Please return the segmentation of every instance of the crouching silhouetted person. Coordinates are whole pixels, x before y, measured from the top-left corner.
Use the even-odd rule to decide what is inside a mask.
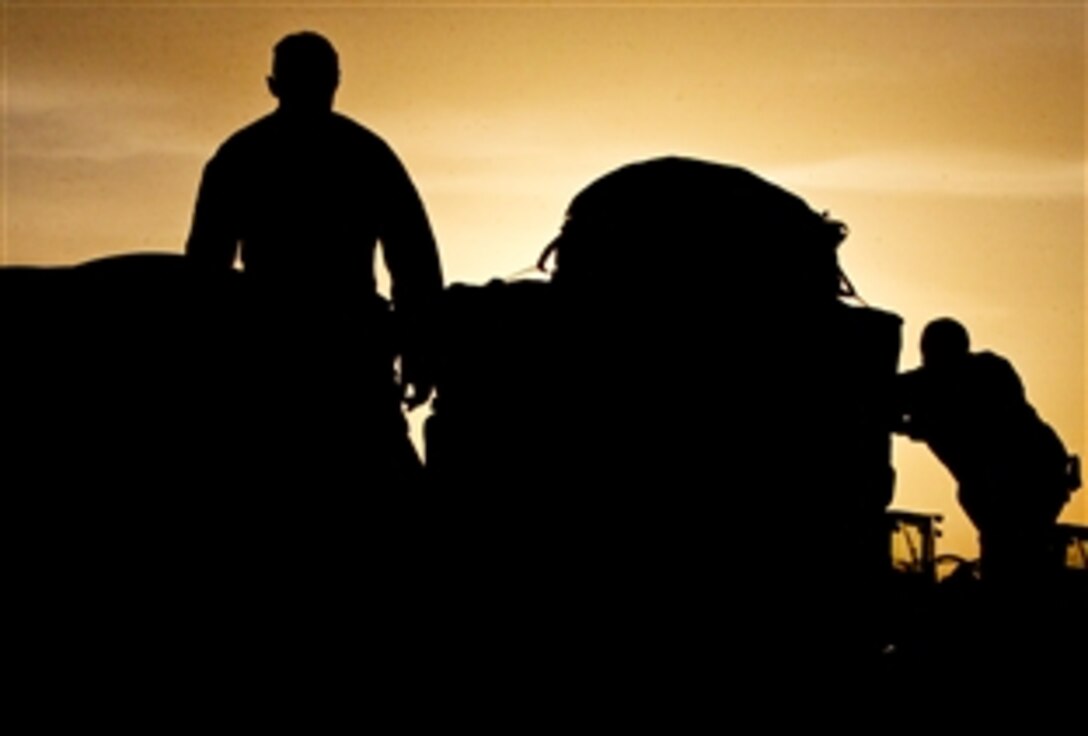
[[[1024,387],[1009,361],[989,351],[971,352],[968,331],[954,319],[944,318],[932,322],[924,329],[921,344],[923,366],[900,377],[901,432],[926,443],[957,480],[959,502],[979,533],[983,579],[990,581],[1021,584],[1048,579],[1062,564],[1062,551],[1054,542],[1054,524],[1076,486],[1074,464],[1054,430],[1040,419],[1026,399]]]

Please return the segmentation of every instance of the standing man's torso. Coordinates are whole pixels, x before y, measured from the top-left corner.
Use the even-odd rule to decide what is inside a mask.
[[[400,167],[390,148],[377,136],[346,117],[333,113],[315,119],[295,120],[274,112],[233,135],[220,148],[210,166],[222,183],[220,189],[230,199],[229,208],[241,245],[241,257],[246,271],[259,275],[286,275],[297,278],[311,272],[323,274],[350,274],[356,284],[367,279],[372,292],[374,248],[381,231],[381,218],[387,214],[386,188]]]

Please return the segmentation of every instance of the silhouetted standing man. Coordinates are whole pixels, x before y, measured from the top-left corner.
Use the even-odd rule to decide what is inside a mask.
[[[990,580],[1031,580],[1060,562],[1052,545],[1053,526],[1070,493],[1069,459],[1059,438],[1027,402],[1021,381],[1008,361],[992,352],[971,352],[968,331],[957,321],[945,318],[932,321],[924,330],[921,342],[923,366],[900,377],[901,432],[925,442],[957,480],[959,502],[980,533],[983,575]]]
[[[252,321],[261,323],[261,345],[269,351],[253,379],[277,383],[267,396],[286,402],[288,421],[321,425],[346,420],[355,429],[359,417],[383,416],[365,430],[371,439],[397,426],[399,452],[408,446],[399,401],[407,395],[409,406],[424,402],[434,385],[428,368],[427,337],[433,306],[442,291],[442,277],[435,243],[422,203],[406,171],[390,147],[375,134],[332,109],[340,75],[337,54],[328,40],[314,32],[289,35],[276,44],[268,87],[279,108],[228,138],[205,168],[186,251],[190,258],[213,269],[230,269],[239,257],[257,305]],[[373,257],[378,240],[391,277],[398,338],[394,347],[387,308],[376,292]],[[350,450],[329,446],[333,431],[309,447],[321,454]],[[401,391],[393,399],[393,355],[401,355]],[[389,447],[376,453],[388,459]],[[344,416],[332,416],[338,405]],[[325,468],[324,457],[313,464]],[[276,372],[270,381],[265,369]]]

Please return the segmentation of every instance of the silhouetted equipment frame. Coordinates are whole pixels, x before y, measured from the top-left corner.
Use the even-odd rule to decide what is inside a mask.
[[[937,564],[936,541],[942,535],[939,526],[943,520],[943,516],[939,514],[915,512],[898,509],[890,509],[887,514],[891,530],[893,548],[895,538],[899,535],[903,540],[909,558],[897,564],[893,551],[893,563],[895,571],[909,574],[920,575],[935,582],[937,578]]]

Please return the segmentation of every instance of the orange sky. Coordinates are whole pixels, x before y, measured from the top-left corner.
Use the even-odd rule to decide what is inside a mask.
[[[201,167],[223,137],[273,106],[263,86],[273,42],[289,31],[310,28],[327,34],[340,51],[344,77],[337,107],[382,134],[401,155],[423,196],[436,231],[448,280],[481,281],[525,268],[556,232],[570,197],[593,178],[627,161],[674,152],[745,165],[849,223],[852,233],[840,252],[846,269],[866,300],[905,317],[903,368],[917,365],[917,334],[934,315],[954,314],[969,326],[977,345],[1009,356],[1024,378],[1031,401],[1075,452],[1085,455],[1085,282],[1085,9],[1083,3],[1006,5],[966,2],[620,4],[428,3],[366,4],[5,2],[3,8],[3,228],[0,252],[4,263],[67,263],[126,250],[181,250]],[[923,447],[896,441],[897,506],[947,513],[945,549],[971,553],[974,535],[954,504],[952,481]],[[1087,491],[1065,516],[1088,523]],[[774,299],[775,283],[766,276],[767,299]]]

